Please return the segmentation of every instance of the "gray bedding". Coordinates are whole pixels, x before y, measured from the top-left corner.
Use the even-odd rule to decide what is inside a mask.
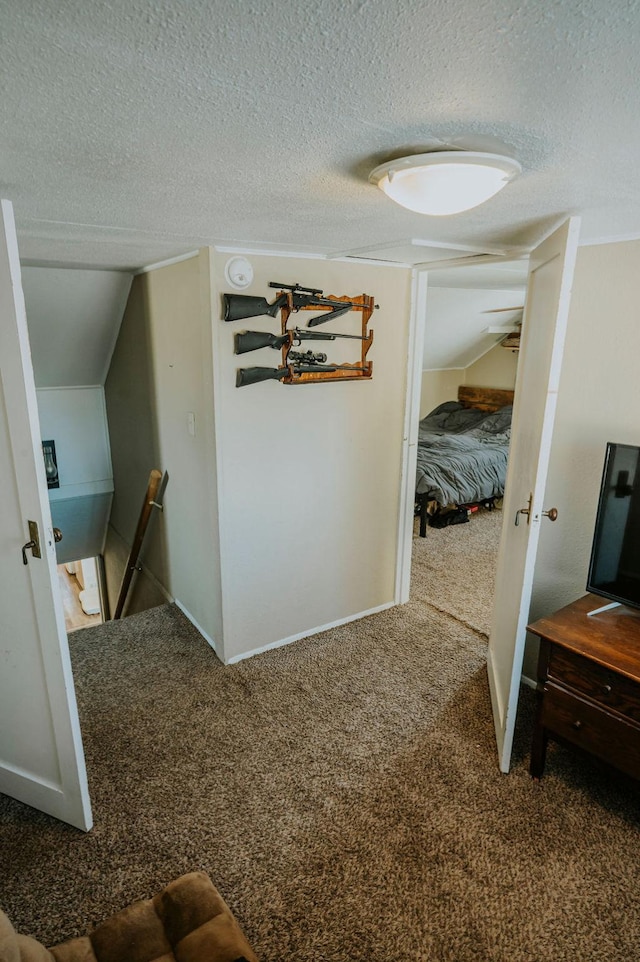
[[[506,406],[491,414],[473,409],[465,409],[457,402],[444,402],[421,421],[419,427],[416,490],[417,495],[425,495],[442,505],[471,503],[502,495],[504,491],[511,425],[512,405]]]

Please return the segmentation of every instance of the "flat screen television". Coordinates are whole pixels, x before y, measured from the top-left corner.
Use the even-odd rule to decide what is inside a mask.
[[[587,591],[635,608],[640,608],[640,447],[631,445],[609,442],[607,446],[597,511],[587,584]]]

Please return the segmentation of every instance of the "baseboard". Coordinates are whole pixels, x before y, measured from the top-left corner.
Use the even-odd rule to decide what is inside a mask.
[[[221,661],[222,661],[218,648],[215,642],[211,637],[199,624],[184,605],[177,599],[174,599],[174,602],[180,610],[207,642]]]
[[[313,629],[307,630],[285,638],[231,657],[223,662],[227,664],[233,664],[251,657],[285,646],[301,639],[312,636],[349,623],[353,622],[396,606],[395,600],[376,607]]]

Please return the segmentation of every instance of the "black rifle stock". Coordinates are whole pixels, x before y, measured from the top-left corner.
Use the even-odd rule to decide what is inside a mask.
[[[290,375],[294,376],[298,374],[324,372],[334,372],[340,370],[347,370],[366,373],[367,368],[344,365],[300,364],[288,365],[278,368],[259,367],[241,368],[237,370],[236,387],[240,387],[268,380],[282,380]]]
[[[267,332],[247,331],[235,334],[234,340],[235,346],[234,351],[236,355],[250,352],[265,347],[279,349],[288,344],[295,345],[303,341],[310,340],[332,341],[338,338],[364,340],[368,339],[361,335],[357,335],[323,332],[317,332],[296,328],[281,335],[275,335]]]
[[[275,317],[279,310],[288,304],[288,296],[284,293],[271,304],[263,297],[235,294],[224,294],[224,321],[232,321],[264,315]]]
[[[291,332],[278,336],[267,332],[249,331],[240,333],[236,333],[234,337],[234,352],[236,355],[250,352],[265,347],[270,347],[278,349],[292,342]]]
[[[233,321],[263,315],[274,317],[282,307],[289,306],[293,312],[306,307],[331,308],[328,312],[311,319],[308,326],[313,327],[326,322],[333,317],[338,317],[354,308],[362,309],[363,305],[359,303],[325,298],[321,289],[304,288],[297,285],[288,285],[269,282],[269,287],[282,289],[289,292],[281,294],[271,305],[265,298],[248,295],[224,293],[224,321]]]

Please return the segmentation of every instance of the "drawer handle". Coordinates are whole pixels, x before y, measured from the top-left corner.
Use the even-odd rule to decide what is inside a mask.
[[[611,694],[612,690],[612,689],[611,685],[607,684],[606,684],[602,686],[602,690],[605,695],[607,695]]]
[[[573,727],[577,730],[581,729],[583,724],[581,720],[577,720],[573,722]]]

